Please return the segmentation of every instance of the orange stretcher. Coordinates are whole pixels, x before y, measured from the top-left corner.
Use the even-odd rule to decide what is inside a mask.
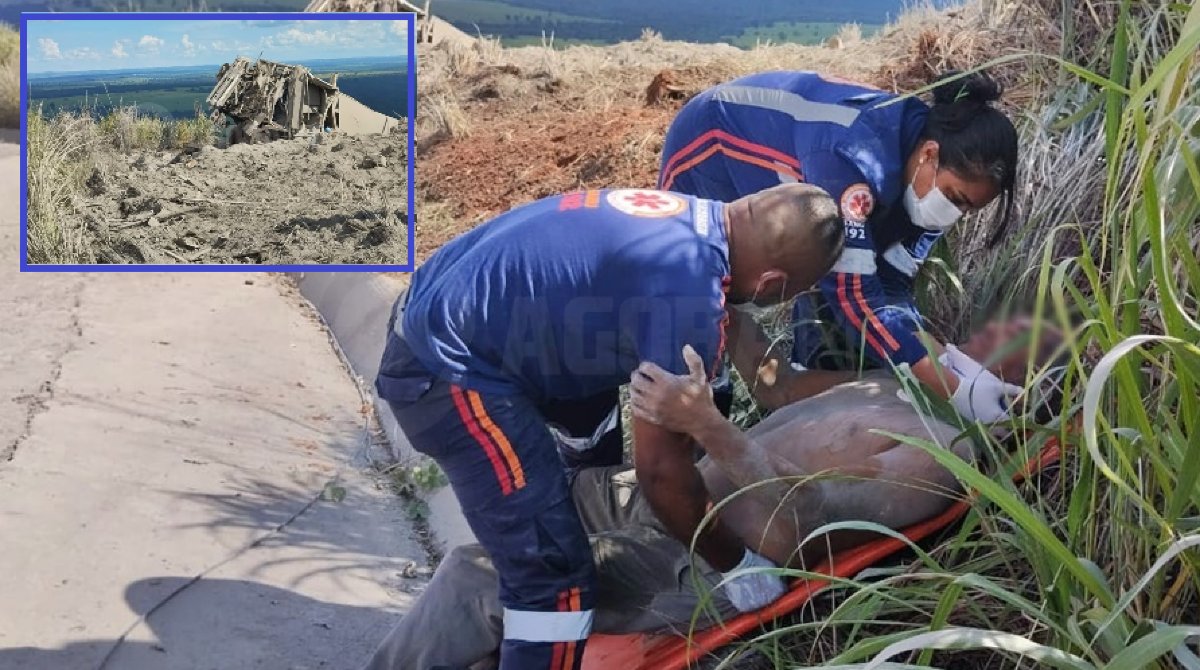
[[[583,661],[583,670],[684,670],[700,658],[742,637],[751,631],[799,609],[830,583],[826,580],[802,577],[794,583],[787,594],[764,609],[740,615],[730,621],[697,633],[688,638],[678,636],[641,634],[613,635],[594,634],[588,640]],[[850,578],[909,545],[897,538],[885,536],[877,540],[836,554],[813,571],[839,578]],[[939,515],[904,529],[902,534],[915,543],[949,527],[961,519],[971,507],[970,499],[960,499]],[[1050,438],[1039,453],[1014,475],[1014,481],[1019,481],[1058,461],[1061,454],[1057,438]]]

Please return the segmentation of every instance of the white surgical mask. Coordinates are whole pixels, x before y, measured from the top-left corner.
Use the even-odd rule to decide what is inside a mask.
[[[962,211],[942,193],[935,183],[931,185],[930,191],[923,197],[918,198],[911,180],[904,194],[904,205],[913,223],[917,226],[930,231],[943,232],[952,227],[962,216]],[[935,178],[937,170],[936,164],[934,170]],[[914,172],[913,182],[916,176]]]

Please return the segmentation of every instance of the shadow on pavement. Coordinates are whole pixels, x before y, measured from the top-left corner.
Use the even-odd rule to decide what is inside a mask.
[[[192,504],[208,508],[204,522],[174,527],[180,530],[206,529],[216,542],[233,528],[257,536],[265,536],[273,529],[286,524],[283,529],[257,542],[251,551],[268,550],[256,567],[256,571],[271,570],[277,578],[286,575],[289,585],[296,586],[313,577],[332,574],[334,580],[354,572],[397,571],[410,561],[424,563],[424,556],[412,552],[410,524],[399,505],[391,504],[392,500],[374,498],[366,488],[372,484],[360,475],[335,480],[335,472],[320,475],[329,481],[329,490],[346,496],[341,502],[312,498],[321,492],[321,487],[284,486],[251,478],[229,478],[225,481],[226,493],[177,492],[171,494]],[[379,524],[381,514],[391,516],[393,523]]]
[[[240,580],[207,579],[196,582],[152,614],[146,623],[131,633],[112,654],[104,668],[108,670],[222,670],[261,668],[265,670],[355,670],[365,663],[399,616],[381,609],[331,604],[271,586]],[[118,640],[93,639],[71,642],[58,648],[0,648],[0,670],[98,669]],[[125,599],[138,616],[190,581],[180,577],[163,577],[136,581],[126,589]]]

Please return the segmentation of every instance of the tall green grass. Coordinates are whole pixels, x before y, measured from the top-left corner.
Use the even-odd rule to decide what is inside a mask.
[[[726,654],[722,667],[737,666],[752,649],[765,667],[1069,668],[1074,670],[1200,667],[1200,352],[1200,40],[1200,6],[1153,0],[1078,6],[1080,13],[1105,4],[1115,17],[1095,44],[1069,44],[1071,57],[1037,109],[1024,118],[1023,226],[995,250],[981,248],[986,229],[959,235],[940,265],[940,278],[922,298],[945,334],[960,336],[972,319],[1005,308],[1031,309],[1067,329],[1067,406],[1054,426],[1029,426],[1015,447],[991,441],[984,448],[1022,463],[1054,436],[1064,445],[1064,460],[1053,476],[1016,486],[1003,474],[987,474],[936,445],[917,441],[979,495],[965,523],[935,546],[922,548],[915,563],[877,569],[836,586],[806,616],[763,633]],[[1062,17],[1064,34],[1072,35],[1074,14]]]

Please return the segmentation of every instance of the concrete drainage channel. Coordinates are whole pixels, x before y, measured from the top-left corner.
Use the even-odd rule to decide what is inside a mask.
[[[404,280],[379,274],[362,272],[317,272],[313,273],[291,273],[301,292],[323,318],[354,372],[364,380],[368,388],[372,388],[385,343],[387,323],[394,301],[407,284]],[[449,486],[444,486],[426,498],[429,509],[428,525],[442,549],[447,550],[459,545],[473,543],[475,539]],[[424,457],[413,450],[386,404],[372,394],[376,414],[397,463],[411,463]]]

